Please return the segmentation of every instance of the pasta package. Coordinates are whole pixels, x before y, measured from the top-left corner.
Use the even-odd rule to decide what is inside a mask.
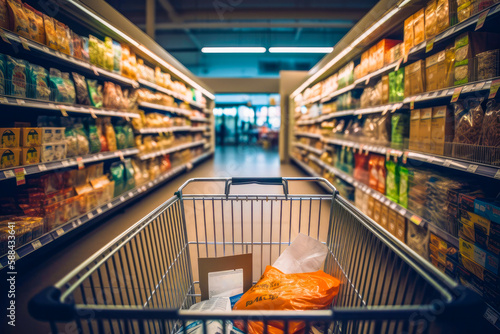
[[[81,75],[73,72],[72,74],[75,85],[76,91],[76,100],[78,104],[86,105],[90,105],[90,99],[88,90],[87,83],[84,76]]]
[[[0,27],[5,29],[9,29],[9,18],[7,2],[6,0],[0,0]]]
[[[453,104],[455,116],[455,131],[454,142],[457,143],[479,145],[481,140],[481,130],[483,126],[484,114],[481,104],[483,100],[482,98],[472,98],[465,101],[459,101]]]
[[[10,30],[22,36],[27,38],[31,38],[29,28],[29,22],[28,18],[23,9],[22,3],[15,0],[7,0],[8,9],[9,15],[9,26]]]
[[[44,14],[43,16],[45,32],[45,44],[49,47],[55,50],[58,50],[58,48],[56,30],[53,18],[49,17],[49,16]]]
[[[405,97],[407,97],[425,92],[425,64],[423,60],[420,60],[405,67],[404,92]]]
[[[483,123],[482,128],[482,139],[483,145],[493,147],[500,147],[500,104],[494,100],[489,100],[487,105],[487,109],[485,114]]]

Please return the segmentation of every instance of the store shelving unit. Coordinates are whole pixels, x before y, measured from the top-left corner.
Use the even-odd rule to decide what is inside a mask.
[[[15,255],[16,261],[26,257],[41,248],[48,245],[83,226],[87,226],[98,220],[103,216],[119,209],[150,192],[152,190],[195,166],[211,156],[210,152],[201,155],[184,164],[173,168],[159,177],[135,188],[127,191],[108,202],[90,211],[83,215],[73,219],[32,241],[16,249]],[[0,257],[0,270],[8,267],[8,259],[6,255]]]
[[[103,68],[53,49],[34,41],[26,39],[12,32],[0,28],[0,36],[4,42],[2,52],[44,67],[60,69],[66,72],[76,72],[90,79],[113,82],[125,89],[134,88],[143,88],[164,93],[174,98],[175,102],[188,104],[190,108],[200,111],[206,117],[193,116],[194,112],[180,107],[168,107],[145,102],[138,105],[139,109],[161,113],[185,118],[190,125],[161,128],[141,128],[133,131],[138,135],[143,134],[180,133],[184,135],[193,134],[193,142],[174,143],[171,148],[151,153],[141,153],[138,148],[129,148],[112,152],[104,152],[49,162],[26,165],[0,170],[0,181],[4,181],[4,185],[17,186],[8,182],[16,179],[21,173],[26,178],[67,169],[80,169],[85,166],[105,161],[122,160],[129,158],[144,160],[159,157],[164,155],[192,149],[191,156],[197,156],[176,166],[182,158],[177,158],[173,161],[174,167],[162,175],[122,194],[109,202],[95,208],[83,215],[67,222],[24,245],[16,246],[15,260],[29,261],[37,258],[37,249],[49,249],[62,240],[74,240],[83,227],[102,221],[107,215],[140,197],[156,187],[162,185],[213,155],[214,146],[213,137],[195,141],[194,137],[202,138],[207,133],[213,134],[213,115],[214,95],[203,83],[138,27],[134,25],[103,0],[69,0],[58,4],[58,17],[72,29],[72,25],[84,32],[100,36],[108,36],[119,43],[127,44],[135,55],[144,60],[144,64],[153,68],[158,67],[164,72],[170,74],[172,80],[182,82],[190,94],[181,94],[142,79],[136,80]],[[115,118],[122,118],[128,121],[142,117],[138,110],[115,110],[4,95],[0,95],[0,105],[13,121],[20,121],[12,111],[30,112],[30,116],[43,115],[65,117],[77,116],[81,120],[103,117],[114,117],[113,122],[123,122]],[[6,255],[0,254],[0,270],[6,266],[8,260]],[[204,103],[192,100],[191,95],[198,97],[203,96]],[[17,182],[21,188],[23,182]]]
[[[406,224],[414,224],[434,234],[459,251],[459,239],[446,231],[433,221],[427,220],[356,179],[351,175],[325,163],[319,156],[333,149],[350,148],[353,152],[378,154],[404,165],[420,166],[445,172],[461,171],[465,178],[474,178],[485,184],[496,184],[500,179],[500,166],[475,162],[481,160],[470,161],[448,156],[425,153],[396,146],[386,145],[352,137],[325,137],[320,123],[343,117],[347,123],[352,120],[374,114],[410,113],[411,109],[417,109],[449,105],[453,96],[462,99],[469,97],[487,97],[500,77],[495,77],[465,84],[408,96],[401,101],[375,106],[354,108],[321,115],[322,104],[331,103],[345,93],[370,87],[384,75],[442,51],[462,33],[474,31],[479,21],[484,18],[484,26],[488,29],[496,24],[500,18],[500,3],[495,4],[458,24],[452,26],[433,37],[411,48],[406,56],[356,80],[345,87],[315,96],[302,97],[305,91],[337,72],[350,61],[357,59],[374,44],[384,38],[391,38],[402,32],[404,20],[426,5],[422,2],[382,0],[336,45],[334,51],[319,62],[290,96],[289,113],[293,129],[289,145],[290,159],[308,174],[317,177],[323,177],[322,173],[335,178],[378,201],[406,219]],[[500,329],[500,313],[490,306],[484,317]],[[304,107],[317,114],[303,114]],[[323,150],[317,149],[317,141],[323,142]],[[316,108],[308,109],[316,103]],[[487,316],[489,311],[494,317]]]

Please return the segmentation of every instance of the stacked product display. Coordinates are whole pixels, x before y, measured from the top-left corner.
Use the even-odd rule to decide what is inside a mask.
[[[65,16],[57,19],[44,14],[36,9],[38,5],[9,0],[0,4],[0,34],[5,42],[0,51],[0,104],[9,111],[0,124],[0,180],[3,188],[0,211],[0,269],[6,266],[9,254],[22,258],[85,223],[97,221],[102,213],[116,208],[190,168],[196,163],[212,154],[211,121],[210,117],[213,95],[200,86],[196,88],[176,70],[163,64],[139,58],[135,53],[141,50],[127,38],[119,42],[108,37],[97,38],[103,32],[95,30],[84,36],[75,33],[63,23]],[[7,241],[11,222],[15,222],[16,240],[14,247]],[[68,20],[79,33],[88,29]],[[88,13],[81,11],[78,15],[85,17]]]
[[[367,44],[362,52],[338,60],[334,66],[340,70],[322,81],[311,79],[292,94],[295,105],[295,141],[292,145],[291,158],[311,175],[324,177],[332,182],[343,196],[349,199],[375,222],[451,278],[471,288],[480,294],[496,315],[500,311],[499,266],[500,219],[498,198],[500,186],[500,104],[497,92],[500,83],[499,32],[494,23],[498,20],[499,5],[492,1],[467,2],[451,0],[430,1],[410,16],[399,16],[398,34],[393,31],[385,39],[384,32],[370,35],[369,39],[379,41]]]

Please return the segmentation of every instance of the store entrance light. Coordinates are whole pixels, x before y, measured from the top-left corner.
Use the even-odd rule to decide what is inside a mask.
[[[262,47],[203,47],[201,50],[202,53],[264,53],[266,52],[266,48]]]
[[[333,47],[270,47],[269,50],[270,53],[326,53],[324,54],[333,52]]]

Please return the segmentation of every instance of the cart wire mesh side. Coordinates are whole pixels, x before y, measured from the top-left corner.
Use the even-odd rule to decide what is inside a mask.
[[[31,314],[37,319],[50,322],[52,333],[177,333],[189,320],[204,320],[203,330],[207,332],[206,321],[212,319],[239,321],[246,329],[249,321],[263,321],[266,334],[268,321],[282,321],[287,333],[289,321],[305,321],[307,334],[312,325],[326,333],[455,333],[468,331],[467,323],[481,308],[475,295],[459,286],[384,230],[341,197],[329,182],[321,178],[203,178],[188,180],[174,196],[116,238],[52,287],[48,287],[32,299],[29,306]],[[299,233],[303,233],[326,244],[329,251],[323,270],[341,281],[340,290],[330,309],[313,311],[235,311],[227,313],[203,313],[186,310],[195,303],[200,301],[198,269],[198,258],[253,253],[253,280],[257,281],[267,266],[272,264]],[[231,194],[231,187],[251,183],[283,186],[283,194],[274,195],[244,194]],[[288,192],[289,183],[308,182],[325,182],[333,191],[329,194],[295,195]],[[225,191],[221,194],[185,194],[184,187],[194,184],[224,184]]]

